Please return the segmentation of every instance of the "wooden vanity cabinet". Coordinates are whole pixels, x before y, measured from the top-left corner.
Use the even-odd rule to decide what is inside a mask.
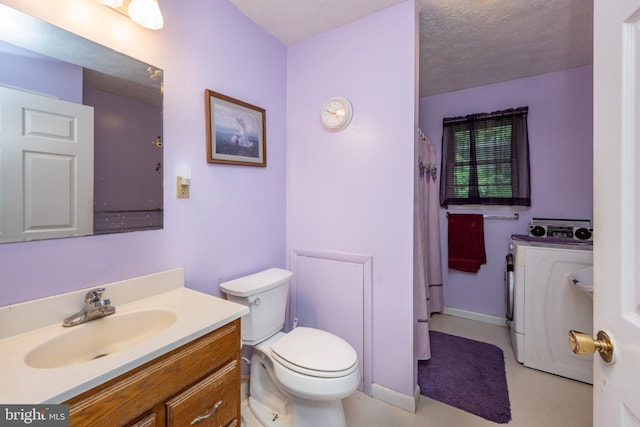
[[[138,427],[185,426],[220,426],[227,427],[240,426],[240,318],[232,322],[118,377],[66,401],[70,406],[70,426],[114,427],[116,426]]]

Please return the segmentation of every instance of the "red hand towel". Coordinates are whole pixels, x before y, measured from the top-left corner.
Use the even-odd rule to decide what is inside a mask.
[[[486,259],[483,224],[483,215],[477,214],[448,214],[448,268],[468,272],[478,272],[481,265],[486,263]]]

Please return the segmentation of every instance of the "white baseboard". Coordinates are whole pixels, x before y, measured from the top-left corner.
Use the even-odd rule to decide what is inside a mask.
[[[405,410],[414,414],[417,410],[417,407],[420,396],[420,389],[417,385],[413,396],[406,395],[378,384],[373,383],[371,389],[372,397],[390,404]]]
[[[495,316],[458,309],[449,307],[445,307],[442,313],[449,315],[462,318],[479,321],[487,323],[506,327],[506,318],[499,317]]]

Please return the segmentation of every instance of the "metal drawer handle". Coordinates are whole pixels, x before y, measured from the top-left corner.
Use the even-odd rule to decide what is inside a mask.
[[[204,415],[199,415],[189,424],[194,425],[202,421],[207,419],[213,415],[214,415],[217,409],[223,404],[223,400],[219,400],[213,407],[210,412]]]

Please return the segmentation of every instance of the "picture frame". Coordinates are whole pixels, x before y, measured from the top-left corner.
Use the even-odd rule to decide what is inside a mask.
[[[267,163],[266,138],[266,110],[256,106],[208,89],[205,89],[205,98],[207,147],[207,163],[266,167]]]

